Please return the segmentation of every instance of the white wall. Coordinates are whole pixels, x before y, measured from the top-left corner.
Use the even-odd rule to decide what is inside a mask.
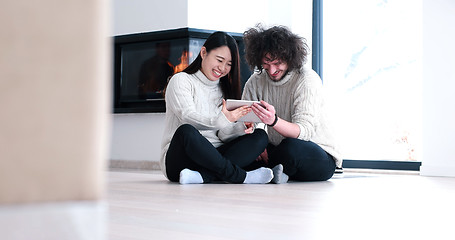
[[[188,26],[194,28],[198,28],[216,30],[221,30],[229,32],[237,32],[242,33],[249,28],[254,26],[258,23],[263,23],[267,25],[282,25],[290,27],[296,33],[306,38],[310,47],[311,45],[312,21],[312,0],[282,0],[278,1],[274,0],[232,0],[223,2],[210,0],[188,0]],[[232,14],[223,16],[223,13]],[[219,9],[222,9],[221,13]]]
[[[112,36],[135,33],[155,31],[169,29],[179,28],[188,26],[188,0],[173,0],[169,1],[163,0],[112,0],[112,17],[113,23]]]
[[[455,176],[455,96],[454,92],[455,86],[455,74],[454,70],[455,64],[455,48],[453,44],[455,41],[455,33],[453,26],[455,19],[455,2],[452,0],[424,0],[423,11],[423,120],[423,161],[421,169],[421,175],[434,176]]]
[[[312,0],[299,1],[299,0],[268,1],[252,0],[248,1],[238,0],[225,1],[217,0],[181,0],[173,1],[151,0],[113,0],[113,25],[112,36],[185,27],[241,33],[259,22],[269,25],[275,24],[286,25],[299,35],[307,38],[309,46],[311,46],[312,10]],[[111,153],[110,160],[133,161],[149,161],[158,162],[160,157],[160,146],[164,125],[164,113],[152,113],[150,114],[114,114],[112,134]]]
[[[163,134],[165,117],[164,113],[138,113],[136,114],[114,114],[114,115],[111,150],[111,160],[155,161],[158,162],[160,157],[161,143],[161,138]]]

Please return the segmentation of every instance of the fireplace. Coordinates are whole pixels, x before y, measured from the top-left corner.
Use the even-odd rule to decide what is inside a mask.
[[[177,29],[118,36],[114,37],[114,113],[132,113],[165,112],[164,89],[168,80],[173,74],[181,71],[196,58],[206,38],[214,31],[190,28]],[[241,61],[240,63],[242,87],[251,73],[244,59],[244,47],[241,33],[229,33],[238,42]]]

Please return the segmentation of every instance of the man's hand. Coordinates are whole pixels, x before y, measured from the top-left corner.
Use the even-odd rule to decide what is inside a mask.
[[[253,112],[257,115],[262,122],[268,125],[272,124],[275,120],[275,110],[274,106],[273,106],[262,100],[261,99],[260,104],[256,103],[253,104],[251,108]]]

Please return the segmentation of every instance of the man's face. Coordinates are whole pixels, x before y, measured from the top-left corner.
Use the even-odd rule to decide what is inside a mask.
[[[277,59],[271,59],[270,54],[265,54],[265,55],[262,60],[262,66],[266,71],[270,78],[274,81],[279,81],[286,75],[288,68],[288,67],[287,63],[281,60]]]

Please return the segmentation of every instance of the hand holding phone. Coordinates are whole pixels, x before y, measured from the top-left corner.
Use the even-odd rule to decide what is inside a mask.
[[[249,106],[251,107],[253,103],[255,103],[262,104],[258,101],[241,100],[227,99],[226,102],[226,106],[227,110],[231,111],[239,107],[244,106]],[[252,111],[250,112],[239,119],[236,121],[247,122],[262,122],[256,114]]]

